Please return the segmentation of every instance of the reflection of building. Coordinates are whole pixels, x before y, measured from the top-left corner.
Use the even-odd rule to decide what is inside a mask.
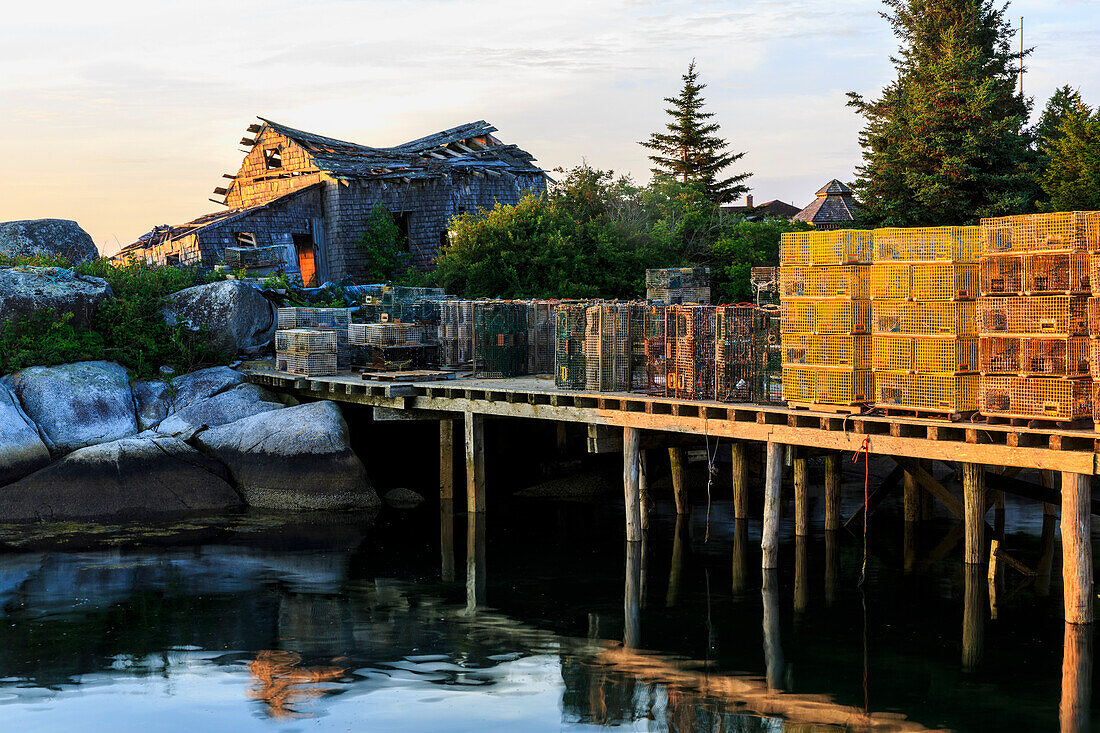
[[[793,216],[792,220],[808,222],[818,230],[832,230],[846,228],[856,219],[858,207],[854,200],[852,191],[848,186],[834,178],[816,193],[816,199],[804,209]]]
[[[495,138],[496,128],[483,121],[470,123],[391,148],[374,148],[300,131],[261,118],[263,124],[251,125],[242,144],[250,148],[236,175],[227,175],[228,185],[214,189],[229,209],[210,214],[183,225],[157,227],[115,255],[119,261],[144,260],[152,263],[211,266],[221,263],[259,270],[283,269],[301,273],[304,282],[340,279],[362,273],[367,255],[356,246],[376,207],[381,206],[391,214],[417,266],[429,266],[446,239],[450,217],[503,203],[514,204],[527,193],[544,191],[547,178],[528,152]]]

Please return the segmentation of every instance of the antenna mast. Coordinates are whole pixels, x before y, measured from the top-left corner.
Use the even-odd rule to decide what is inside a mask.
[[[1023,96],[1023,82],[1024,70],[1023,66],[1024,50],[1024,17],[1020,15],[1020,32],[1019,69],[1018,73],[1019,81],[1019,94],[1022,99]]]

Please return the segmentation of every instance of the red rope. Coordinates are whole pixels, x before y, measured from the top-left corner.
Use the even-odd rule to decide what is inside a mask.
[[[863,556],[859,586],[863,585],[865,579],[868,553],[868,526],[869,504],[869,460],[870,436],[866,436],[863,441],[860,447],[853,455],[852,462],[857,463],[862,452],[865,466],[864,496],[863,513]]]

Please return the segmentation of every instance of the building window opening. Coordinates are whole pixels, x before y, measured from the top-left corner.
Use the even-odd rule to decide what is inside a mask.
[[[235,235],[236,237],[237,245],[241,247],[248,247],[253,248],[257,246],[257,242],[254,234],[249,232],[239,232]]]
[[[395,223],[399,231],[402,252],[411,252],[410,237],[410,224],[411,212],[391,212]]]
[[[281,153],[279,148],[266,148],[263,150],[265,166],[267,170],[273,170],[282,168]]]

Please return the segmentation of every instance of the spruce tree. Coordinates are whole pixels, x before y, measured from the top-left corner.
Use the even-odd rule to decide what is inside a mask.
[[[655,165],[651,170],[656,180],[670,178],[686,184],[697,184],[703,187],[708,199],[718,204],[734,201],[750,190],[744,183],[752,174],[747,172],[719,179],[721,172],[743,157],[744,153],[727,152],[729,144],[717,135],[720,125],[710,121],[715,113],[703,111],[705,100],[700,94],[707,86],[699,82],[693,59],[686,74],[682,75],[683,83],[679,96],[663,100],[672,106],[665,110],[673,120],[666,125],[667,133],[655,133],[639,144],[657,153],[648,157]]]
[[[1039,180],[1044,195],[1038,208],[1048,211],[1100,210],[1100,113],[1094,113],[1082,104],[1078,109],[1067,112],[1056,129],[1050,132],[1040,152],[1044,167]]]
[[[1005,8],[989,0],[883,0],[888,10],[884,15],[901,45],[898,56],[892,58],[897,75],[878,100],[868,101],[856,93],[849,93],[849,102],[867,121],[859,136],[864,158],[853,187],[861,203],[861,219],[872,225],[917,226],[974,224],[980,217],[1027,212],[1036,198],[1034,159],[1030,133],[1025,127],[1031,103],[1016,92],[1019,56],[1012,52],[1011,42],[1015,32],[1004,19]]]
[[[1051,145],[1061,137],[1062,133],[1061,129],[1063,121],[1071,114],[1078,113],[1091,114],[1091,109],[1085,103],[1079,92],[1068,85],[1064,85],[1056,90],[1048,101],[1037,124],[1034,132],[1036,148],[1039,152],[1041,166],[1046,167],[1043,158],[1043,150]]]

